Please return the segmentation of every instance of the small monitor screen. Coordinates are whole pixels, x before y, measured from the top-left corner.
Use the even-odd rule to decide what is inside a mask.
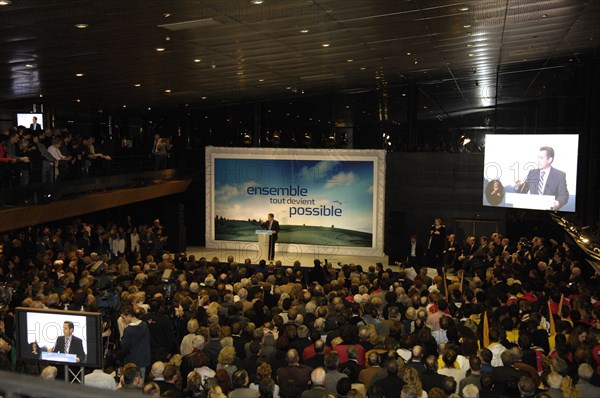
[[[578,134],[532,135],[505,135],[487,134],[486,139],[483,184],[483,205],[516,208],[575,212],[578,150]]]
[[[45,127],[43,119],[43,113],[17,113],[16,117],[17,119],[17,126],[23,126],[27,128],[33,128],[36,130],[43,130]]]
[[[16,312],[17,330],[17,357],[21,360],[36,361],[61,362],[90,367],[101,367],[102,363],[101,315],[98,313],[18,308]]]

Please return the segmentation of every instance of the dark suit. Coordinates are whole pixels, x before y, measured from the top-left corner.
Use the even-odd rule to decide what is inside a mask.
[[[300,364],[301,365],[295,365],[280,367],[277,372],[277,381],[279,385],[284,385],[288,380],[292,380],[297,389],[304,391],[309,387],[310,375],[313,369],[308,366]]]
[[[268,220],[262,224],[262,229],[274,231],[272,235],[270,235],[269,240],[269,247],[268,260],[273,260],[275,251],[275,244],[278,238],[278,235],[280,230],[280,226],[278,220],[274,220],[270,221]],[[270,228],[268,227],[271,223]]]
[[[364,366],[362,366],[355,360],[348,360],[345,364],[341,365],[340,369],[343,373],[347,374],[352,383],[357,383],[358,381],[359,376],[360,372],[364,369]]]
[[[81,339],[72,335],[70,344],[68,352],[65,352],[65,336],[58,336],[53,351],[54,352],[60,353],[75,354],[81,363],[85,357],[85,353],[83,348],[83,344]]]
[[[399,396],[399,393],[406,384],[398,375],[394,374],[388,374],[387,376],[375,382],[374,385],[380,386],[384,393],[385,398],[391,397],[395,397]]]
[[[36,125],[32,124],[30,126],[30,130],[33,131],[42,131],[42,126],[38,123],[34,124]]]
[[[412,256],[412,244],[410,241],[405,245],[404,250],[406,257],[407,265],[414,268],[418,274],[422,262],[424,261],[425,251],[422,245],[417,241],[415,244],[415,248],[414,252],[415,256]]]
[[[420,375],[421,377],[422,386],[423,390],[428,391],[434,387],[441,388],[444,380],[445,376],[442,375],[435,372],[426,371],[426,372]]]
[[[506,383],[510,380],[518,381],[521,376],[527,376],[529,375],[525,372],[517,369],[512,366],[501,366],[497,367],[494,367],[491,374],[492,378],[494,381],[494,389],[501,393],[508,394],[511,392],[506,388]]]
[[[569,198],[569,194],[566,181],[566,174],[558,169],[551,167],[547,176],[545,186],[542,194],[547,195],[555,195],[555,200],[559,202],[558,206],[553,210],[557,210],[565,205]],[[530,170],[524,183],[518,190],[519,193],[541,194],[538,191],[538,185],[540,178],[540,169],[533,169],[535,170]]]

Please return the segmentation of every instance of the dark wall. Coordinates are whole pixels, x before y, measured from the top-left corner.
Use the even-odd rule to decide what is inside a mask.
[[[482,206],[483,154],[451,153],[388,153],[386,164],[386,192],[385,227],[386,233],[385,242],[386,252],[390,252],[404,242],[414,233],[425,244],[429,230],[435,217],[441,217],[449,232],[454,232],[455,220],[497,221],[500,231],[505,231],[507,209]]]

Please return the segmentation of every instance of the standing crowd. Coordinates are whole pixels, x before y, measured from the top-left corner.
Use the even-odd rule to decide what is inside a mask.
[[[441,233],[437,221],[427,248],[436,252],[417,255],[416,241],[408,248],[407,261],[413,266],[393,271],[380,265],[343,264],[338,267],[315,260],[313,265],[305,268],[298,261],[289,266],[263,260],[255,264],[249,259],[238,263],[232,255],[224,261],[170,253],[163,246],[165,234],[159,220],[147,226],[89,225],[78,220],[61,228],[41,228],[4,235],[1,240],[0,271],[2,310],[0,325],[0,369],[16,371],[14,351],[15,326],[13,316],[15,306],[98,311],[106,313],[105,332],[108,349],[103,368],[85,375],[86,385],[166,397],[357,397],[448,398],[503,397],[600,398],[600,280],[566,243],[551,245],[542,238],[520,239],[514,247],[506,236],[469,237],[463,246]],[[41,375],[57,375],[49,366]],[[446,273],[446,268],[454,268],[456,276]]]

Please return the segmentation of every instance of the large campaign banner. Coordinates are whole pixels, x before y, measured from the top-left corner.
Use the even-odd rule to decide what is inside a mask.
[[[339,254],[352,255],[383,256],[383,226],[385,167],[385,151],[372,150],[238,148],[206,147],[206,186],[207,202],[206,248],[251,249],[258,248],[256,232],[267,219],[269,213],[273,213],[280,226],[276,251],[290,253],[292,259],[294,254],[309,253],[322,256]]]

